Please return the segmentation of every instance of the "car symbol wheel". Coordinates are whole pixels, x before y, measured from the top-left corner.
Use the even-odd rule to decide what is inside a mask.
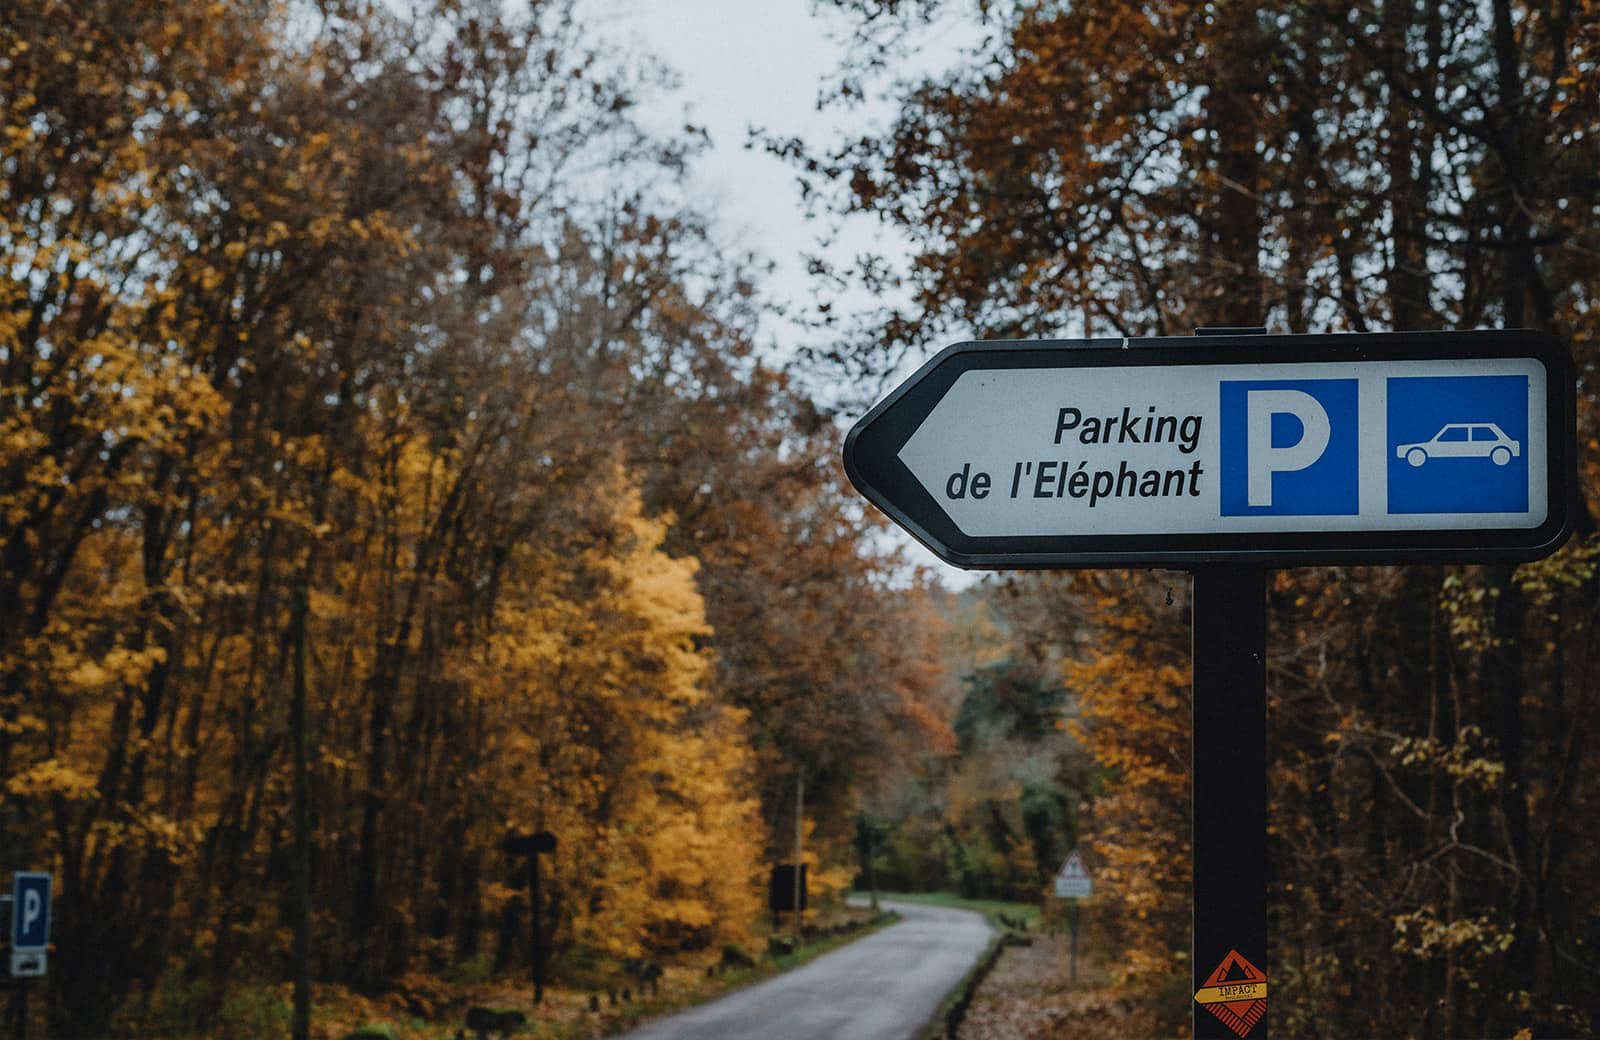
[[[1510,450],[1503,446],[1498,446],[1492,450],[1490,457],[1491,461],[1497,466],[1504,466],[1509,463],[1511,456]]]
[[[1406,456],[1407,462],[1413,467],[1421,467],[1427,460],[1427,454],[1424,449],[1417,447],[1411,449]]]

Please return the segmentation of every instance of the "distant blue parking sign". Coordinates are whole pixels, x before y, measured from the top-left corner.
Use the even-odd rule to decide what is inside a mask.
[[[1390,513],[1523,513],[1529,509],[1529,379],[1523,375],[1391,378],[1388,382],[1388,505]]]
[[[47,873],[17,872],[14,876],[11,937],[13,950],[18,952],[41,951],[48,947],[51,897],[51,875]]]

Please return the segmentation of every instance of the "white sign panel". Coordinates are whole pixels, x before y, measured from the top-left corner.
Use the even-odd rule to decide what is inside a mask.
[[[47,953],[42,950],[31,949],[29,950],[12,950],[10,958],[10,975],[15,978],[45,976],[47,968]]]
[[[899,453],[899,458],[964,534],[983,537],[1539,527],[1548,518],[1546,371],[1532,359],[1238,366],[1221,365],[1158,369],[973,370],[963,373]]]
[[[1571,359],[1550,337],[1524,332],[1455,333],[966,344],[944,351],[859,421],[845,442],[846,471],[863,494],[945,559],[966,567],[1085,566],[1531,559],[1553,552],[1569,535],[1575,477]]]

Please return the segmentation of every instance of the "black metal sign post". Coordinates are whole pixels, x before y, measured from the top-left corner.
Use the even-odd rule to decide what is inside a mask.
[[[542,920],[541,880],[539,858],[541,854],[555,852],[556,840],[552,832],[540,831],[530,835],[509,835],[504,842],[504,849],[509,856],[525,856],[528,861],[528,881],[531,912],[530,951],[534,990],[534,1005],[542,1004],[545,976],[545,947]]]
[[[1267,963],[1266,614],[1266,571],[1256,567],[1216,567],[1194,569],[1192,637],[1192,893],[1191,969],[1194,991],[1193,1030],[1196,1040],[1266,1040]],[[1196,329],[1197,337],[1265,334],[1264,327],[1234,330]]]
[[[531,912],[530,916],[531,940],[530,951],[534,990],[534,1005],[542,1004],[544,981],[544,949],[541,907],[540,856],[535,854],[529,857],[530,875],[529,887]]]
[[[1193,575],[1192,846],[1193,890],[1192,969],[1196,999],[1194,1033],[1197,1040],[1265,1039],[1267,941],[1266,894],[1266,821],[1265,571],[1252,567],[1197,568]]]
[[[1574,374],[1568,352],[1550,336],[1526,330],[1283,336],[1231,328],[1177,338],[958,344],[938,354],[853,426],[843,448],[846,472],[862,495],[948,563],[972,569],[1177,567],[1193,572],[1193,927],[1194,1035],[1201,1040],[1259,1040],[1267,1035],[1265,592],[1267,568],[1335,564],[1530,561],[1557,551],[1569,535],[1576,497]]]

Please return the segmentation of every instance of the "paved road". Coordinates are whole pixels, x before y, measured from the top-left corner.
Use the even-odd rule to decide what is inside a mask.
[[[946,994],[955,987],[985,949],[992,931],[980,915],[967,911],[886,902],[905,919],[791,971],[647,1025],[626,1035],[629,1040],[907,1040],[931,1017]]]

